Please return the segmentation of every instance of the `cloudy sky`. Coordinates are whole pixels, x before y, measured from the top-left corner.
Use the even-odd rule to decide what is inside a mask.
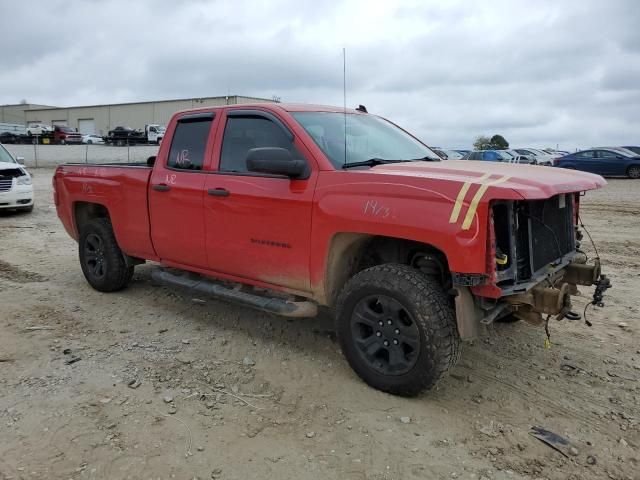
[[[347,49],[347,105],[365,104],[369,111],[390,118],[434,146],[469,147],[477,135],[500,133],[515,146],[550,146],[571,149],[598,145],[640,143],[640,7],[636,0],[514,1],[342,1],[322,0],[214,1],[159,0],[145,1],[2,0],[0,30],[4,46],[0,54],[0,103],[32,102],[63,106],[235,94],[266,97],[277,96],[286,101],[342,105],[342,47]]]

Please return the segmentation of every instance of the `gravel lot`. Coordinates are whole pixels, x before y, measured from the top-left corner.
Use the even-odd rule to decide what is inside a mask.
[[[437,390],[415,399],[397,398],[368,388],[351,371],[338,350],[329,316],[308,320],[289,320],[214,301],[204,302],[150,283],[151,264],[138,267],[131,288],[111,295],[92,291],[81,275],[75,243],[64,232],[51,201],[51,169],[35,169],[36,207],[32,214],[0,214],[0,479],[115,479],[119,478],[280,479],[638,479],[640,438],[640,333],[638,292],[640,288],[640,206],[637,181],[611,180],[607,188],[584,197],[583,215],[615,286],[605,297],[607,308],[589,311],[592,329],[577,321],[551,324],[552,349],[544,349],[544,331],[521,322],[496,325],[487,338],[465,346],[460,363]],[[529,435],[531,426],[543,426],[569,439],[577,450],[567,458]],[[581,312],[588,296],[575,300]]]

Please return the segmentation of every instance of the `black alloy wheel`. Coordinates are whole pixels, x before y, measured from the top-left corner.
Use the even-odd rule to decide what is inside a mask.
[[[401,375],[411,370],[417,362],[420,346],[420,333],[417,326],[410,313],[395,299],[385,295],[371,295],[360,300],[354,309],[351,319],[352,334],[362,360],[373,370],[384,375]]]
[[[456,362],[460,354],[460,343],[452,301],[437,280],[407,265],[395,264],[382,264],[362,270],[347,281],[336,302],[336,331],[342,351],[353,370],[369,385],[380,390],[398,395],[411,396],[432,388]]]
[[[79,253],[81,268],[88,283],[97,290],[104,292],[111,292],[123,289],[130,281],[134,272],[134,265],[128,265],[124,254],[118,246],[109,218],[95,218],[82,226],[79,241]]]
[[[105,275],[105,261],[104,242],[97,234],[91,233],[85,237],[84,252],[84,260],[87,268],[96,279],[102,279]]]

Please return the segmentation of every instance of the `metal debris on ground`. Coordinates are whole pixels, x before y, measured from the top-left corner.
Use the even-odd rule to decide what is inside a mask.
[[[579,453],[576,447],[571,444],[568,440],[555,433],[538,426],[533,426],[531,429],[530,435],[538,439],[568,458],[571,456],[575,456]]]
[[[129,388],[136,389],[141,385],[141,381],[140,381],[137,379],[132,379],[132,380],[127,383],[129,384],[127,384]]]

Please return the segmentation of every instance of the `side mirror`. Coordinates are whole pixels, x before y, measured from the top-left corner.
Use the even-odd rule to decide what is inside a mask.
[[[246,160],[247,169],[251,172],[264,173],[276,175],[283,175],[292,178],[301,178],[306,172],[306,163],[302,160],[297,160],[293,159],[291,152],[287,149],[275,147],[252,148],[248,152]]]
[[[16,157],[17,164],[18,163],[22,165],[26,164],[25,163],[25,158],[21,156],[20,156]]]
[[[147,164],[147,166],[152,167],[154,166],[156,160],[156,156],[151,156],[149,157],[148,157],[146,162]]]

